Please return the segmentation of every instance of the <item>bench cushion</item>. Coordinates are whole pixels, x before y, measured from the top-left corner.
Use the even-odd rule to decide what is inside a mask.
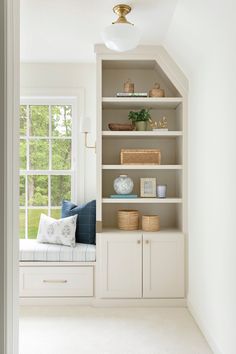
[[[68,262],[92,262],[96,260],[96,246],[89,244],[84,244],[76,243],[76,247],[71,247],[59,245],[47,244],[38,243],[37,240],[29,240],[21,239],[20,242],[20,256],[19,254],[20,261],[43,261],[48,262],[52,261],[57,262],[63,261]]]

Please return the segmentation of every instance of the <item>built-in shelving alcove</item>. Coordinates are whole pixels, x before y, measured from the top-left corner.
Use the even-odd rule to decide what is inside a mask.
[[[185,294],[184,277],[184,255],[187,219],[186,166],[186,127],[187,81],[180,70],[162,47],[141,47],[129,53],[114,53],[98,45],[97,50],[97,203],[97,249],[99,282],[98,283],[98,295],[103,298],[184,298]],[[152,131],[151,126],[145,131],[110,131],[108,123],[129,123],[128,116],[130,110],[150,109],[152,120],[157,121],[166,116],[168,124],[168,130],[162,130]],[[161,153],[161,163],[157,165],[149,164],[129,165],[121,164],[120,151],[124,149],[159,149]],[[140,193],[140,178],[156,178],[157,184],[167,184],[167,198],[141,198]],[[117,221],[117,214],[120,209],[138,210],[140,216],[139,230],[133,231],[123,231],[118,228]],[[165,91],[165,97],[117,97],[117,92],[123,92],[124,83],[129,79],[135,84],[135,92],[148,92],[157,82]],[[134,182],[133,194],[138,195],[138,198],[114,198],[113,180],[121,174],[127,174]],[[146,232],[142,230],[141,215],[160,215],[160,232]]]

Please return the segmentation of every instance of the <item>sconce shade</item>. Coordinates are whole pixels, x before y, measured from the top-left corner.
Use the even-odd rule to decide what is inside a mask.
[[[82,117],[80,127],[80,132],[83,133],[87,133],[91,131],[91,121],[89,117]]]
[[[139,42],[140,38],[140,32],[137,27],[127,22],[128,23],[120,23],[118,22],[106,27],[102,33],[102,37],[105,44],[109,49],[120,52],[124,52],[136,48]]]

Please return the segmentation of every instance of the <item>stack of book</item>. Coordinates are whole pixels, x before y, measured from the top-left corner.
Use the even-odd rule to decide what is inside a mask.
[[[115,194],[113,195],[114,194],[110,195],[110,198],[118,198],[122,199],[131,198],[136,198],[139,196],[135,194]]]
[[[116,94],[116,97],[123,97],[121,98],[128,97],[148,97],[148,96],[147,92],[143,92],[127,93],[120,92]]]

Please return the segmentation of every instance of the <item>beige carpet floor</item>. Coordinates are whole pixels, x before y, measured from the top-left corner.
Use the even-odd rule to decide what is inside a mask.
[[[212,354],[204,338],[187,309],[181,308],[104,308],[82,307],[22,307],[20,313],[20,354]]]

